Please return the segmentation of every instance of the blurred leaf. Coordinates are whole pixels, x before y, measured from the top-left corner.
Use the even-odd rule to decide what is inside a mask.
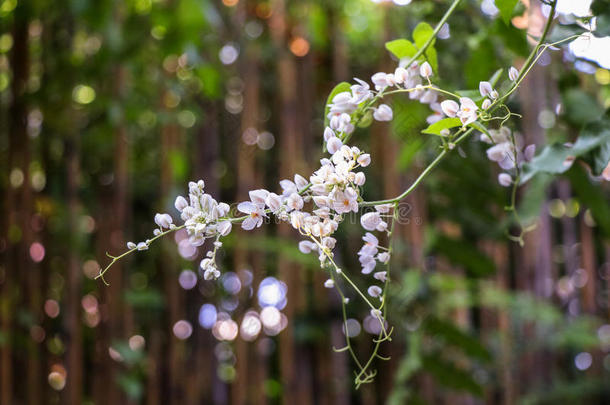
[[[129,290],[125,291],[125,298],[128,304],[134,307],[141,309],[158,309],[163,308],[165,304],[163,296],[157,291],[152,289],[148,289],[143,291]]]
[[[570,180],[573,190],[578,197],[591,211],[596,223],[607,237],[610,237],[610,207],[608,204],[608,199],[603,189],[591,183],[584,169],[580,166],[576,166],[566,174]]]
[[[385,43],[386,49],[399,59],[406,58],[410,58],[417,53],[417,48],[409,41],[405,39],[399,39],[391,41]]]
[[[495,265],[491,259],[476,248],[473,244],[468,241],[460,239],[453,239],[443,235],[437,235],[433,240],[431,249],[445,256],[452,264],[462,266],[470,276],[479,277],[490,275],[495,272]]]
[[[443,130],[461,126],[462,124],[459,118],[445,118],[432,124],[421,132],[425,134],[430,134],[439,136],[443,136],[441,133]]]
[[[556,24],[552,30],[547,41],[552,42],[557,42],[575,35],[580,35],[587,31],[586,29],[579,25],[575,23],[571,24]]]
[[[453,324],[433,316],[426,318],[425,327],[428,333],[442,337],[445,345],[455,346],[461,349],[466,354],[472,358],[475,358],[487,362],[491,360],[491,355],[484,346],[480,343],[478,338],[470,335],[458,328]]]
[[[468,372],[458,368],[453,364],[434,356],[429,355],[423,358],[423,368],[435,378],[438,382],[446,387],[456,390],[468,392],[479,397],[483,396],[483,389]]]
[[[135,375],[122,373],[117,379],[117,382],[127,395],[130,399],[141,399],[143,392],[143,385],[139,378]]]
[[[496,7],[499,9],[500,16],[501,16],[503,21],[508,25],[509,24],[513,14],[513,12],[519,0],[495,0]]]
[[[328,115],[330,111],[330,107],[329,106],[332,102],[333,98],[338,94],[342,92],[351,91],[351,87],[350,83],[346,82],[341,82],[335,86],[328,96],[324,111],[325,111],[324,119],[325,127],[328,126],[329,122]]]
[[[604,111],[597,101],[589,94],[579,89],[570,89],[563,94],[563,100],[565,107],[565,111],[566,119],[575,126],[579,126],[600,118]]]
[[[610,118],[588,124],[582,131],[576,142],[571,147],[559,144],[556,144],[545,147],[539,155],[535,156],[531,162],[524,164],[521,184],[525,183],[538,173],[549,173],[556,174],[566,172],[572,165],[571,160],[579,157],[598,148],[607,148],[610,141]]]

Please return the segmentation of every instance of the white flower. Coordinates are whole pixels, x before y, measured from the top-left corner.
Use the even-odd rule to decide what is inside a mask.
[[[303,207],[304,203],[303,198],[297,193],[292,193],[288,198],[286,201],[286,204],[289,209],[289,211],[295,210],[299,210]]]
[[[280,196],[274,193],[269,193],[266,198],[265,200],[265,204],[270,208],[272,212],[276,212],[280,209],[282,204],[282,200]]]
[[[369,84],[358,78],[353,79],[358,83],[351,86],[352,93],[352,97],[351,102],[355,104],[359,104],[364,101],[372,97],[372,94],[370,90]]]
[[[387,74],[382,72],[379,72],[374,74],[371,78],[371,80],[375,86],[377,90],[380,90],[388,86],[387,78]]]
[[[463,126],[465,126],[477,120],[477,112],[478,108],[472,99],[463,96],[460,100],[460,109],[457,114],[461,121]]]
[[[370,163],[371,161],[370,154],[363,154],[359,156],[358,155],[357,162],[363,167],[367,167]]]
[[[493,89],[490,83],[486,81],[481,81],[479,84],[479,90],[482,97],[486,97],[490,96],[490,95],[493,90]]]
[[[178,196],[175,201],[174,205],[176,209],[180,212],[181,212],[189,205],[187,201],[184,197],[180,196]]]
[[[441,107],[441,108],[444,114],[451,118],[456,117],[457,114],[460,108],[457,102],[456,102],[452,100],[446,100],[440,103]]]
[[[295,174],[294,179],[295,184],[298,190],[299,191],[300,191],[308,185],[310,183],[304,177],[298,174]]]
[[[403,67],[397,67],[394,73],[394,80],[397,84],[401,84],[406,83],[409,79],[409,74],[407,70]]]
[[[131,242],[127,242],[127,248],[130,250],[132,250],[136,248],[138,246],[135,243],[130,241]]]
[[[153,235],[156,236],[157,236],[161,235],[162,231],[159,229],[154,229],[153,231]]]
[[[527,161],[531,161],[534,157],[536,149],[536,145],[534,144],[529,144],[524,150],[524,159]]]
[[[172,217],[168,214],[163,214],[157,213],[154,218],[155,223],[161,228],[169,228],[173,221]]]
[[[391,204],[379,204],[381,205],[376,205],[375,208],[376,211],[382,213],[388,213],[390,209],[391,209],[393,205]]]
[[[264,210],[258,205],[251,202],[243,202],[238,205],[238,210],[243,213],[248,214],[248,217],[245,218],[242,223],[242,228],[246,230],[251,230],[262,225],[263,219],[265,215]]]
[[[492,104],[491,100],[486,98],[483,102],[481,108],[484,110],[486,110],[490,108]]]
[[[333,154],[339,150],[343,144],[340,139],[336,137],[331,137],[327,142],[327,149],[329,153]]]
[[[391,108],[388,105],[384,104],[380,104],[374,111],[373,116],[375,120],[380,121],[391,121],[393,117],[393,113]]]
[[[377,260],[378,260],[382,263],[387,264],[390,259],[390,254],[387,252],[383,252],[377,255]]]
[[[518,79],[519,73],[519,72],[515,67],[511,66],[508,73],[509,77],[510,80],[514,82],[515,81]]]
[[[290,180],[286,179],[279,181],[281,187],[283,191],[283,195],[286,196],[298,191],[296,186],[295,183]]]
[[[505,187],[509,187],[512,183],[512,178],[509,174],[505,173],[500,173],[498,177],[498,181],[501,186]]]
[[[383,292],[381,288],[378,286],[372,285],[374,286],[370,286],[367,290],[368,294],[372,297],[379,297],[382,293]]]
[[[231,222],[227,220],[228,221],[223,221],[217,224],[217,231],[220,235],[225,236],[226,236],[230,233],[232,228],[232,224]]]
[[[351,188],[346,188],[346,191],[336,191],[332,197],[333,199],[333,208],[338,214],[346,213],[351,211],[356,212],[358,211],[357,193]]]
[[[148,244],[145,242],[139,242],[136,247],[137,247],[138,250],[147,250],[148,248]]]
[[[269,193],[267,190],[262,189],[259,189],[255,190],[249,191],[249,196],[252,202],[260,206],[264,206],[265,205],[265,201]]]
[[[327,140],[331,138],[331,137],[335,137],[335,135],[334,131],[330,127],[326,127],[324,131],[324,135],[323,136],[325,141],[329,141]]]
[[[387,278],[387,272],[385,271],[380,271],[382,272],[378,272],[374,273],[373,277],[376,279],[380,281],[385,282]]]
[[[313,250],[317,250],[317,245],[313,242],[305,240],[299,242],[298,247],[301,252],[305,254],[309,254]]]
[[[510,158],[512,151],[512,145],[508,142],[503,142],[495,145],[489,148],[486,152],[489,159],[496,162],[500,162],[507,158]]]
[[[355,185],[361,186],[364,185],[364,184],[366,180],[365,174],[363,172],[359,172],[355,174],[354,182]]]
[[[361,272],[364,274],[370,274],[374,269],[376,265],[376,261],[375,261],[374,257],[367,255],[361,255],[359,259],[361,264],[362,268]]]
[[[217,269],[213,267],[209,267],[204,270],[204,279],[207,280],[213,280],[218,278],[219,276],[220,278],[220,271]]]
[[[420,68],[420,75],[423,77],[427,78],[433,75],[432,67],[430,65],[427,61],[423,63]]]
[[[375,230],[381,223],[382,221],[379,213],[377,212],[371,212],[364,214],[361,218],[361,225],[362,225],[364,229],[371,231]]]
[[[334,287],[334,281],[331,279],[327,279],[324,283],[324,287],[330,289]]]
[[[419,100],[420,102],[421,103],[426,104],[430,104],[435,103],[438,97],[438,94],[433,90],[426,90],[421,96]]]
[[[230,208],[230,207],[228,204],[224,203],[220,203],[215,207],[215,211],[218,217],[224,217],[229,212]]]

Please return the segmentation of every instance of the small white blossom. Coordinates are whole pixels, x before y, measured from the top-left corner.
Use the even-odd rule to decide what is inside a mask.
[[[489,97],[493,89],[490,83],[486,81],[481,81],[479,84],[479,90],[482,97]]]
[[[380,225],[382,221],[379,213],[377,212],[368,212],[361,217],[361,224],[363,228],[369,231],[373,231],[374,230]]]
[[[172,217],[168,214],[165,214],[157,213],[154,218],[155,223],[161,228],[169,228],[173,221]]]
[[[393,113],[391,108],[388,105],[384,104],[380,104],[374,111],[373,116],[375,120],[380,121],[391,121],[393,117]]]
[[[228,221],[223,221],[219,223],[218,222],[217,229],[218,233],[222,236],[226,236],[230,233],[232,228],[232,224],[231,222],[227,220]]]
[[[472,99],[463,96],[460,100],[460,109],[457,114],[461,121],[463,126],[465,126],[477,120],[477,112],[478,108]]]
[[[382,272],[378,272],[374,273],[373,277],[376,279],[380,281],[385,282],[387,278],[387,272],[385,271],[380,271]]]
[[[370,163],[371,161],[370,154],[361,154],[357,159],[358,164],[359,164],[363,167],[367,167]]]
[[[327,142],[327,150],[332,154],[336,153],[343,145],[343,144],[340,139],[336,137],[331,137]]]
[[[505,173],[500,173],[498,177],[498,181],[501,186],[505,187],[509,187],[512,183],[512,178],[509,174]]]
[[[492,104],[491,100],[486,98],[483,102],[481,108],[484,110],[486,110],[490,108]]]
[[[508,73],[509,79],[514,82],[515,81],[518,79],[519,73],[519,72],[515,67],[511,66]]]
[[[139,242],[136,247],[137,247],[138,250],[147,250],[149,246],[148,245],[146,242]]]
[[[456,116],[460,108],[457,102],[456,102],[452,100],[446,100],[442,102],[441,103],[441,108],[445,115],[452,118]]]
[[[374,286],[370,286],[367,290],[368,294],[372,297],[379,297],[382,293],[383,292],[381,288],[379,286],[373,285]]]
[[[130,241],[131,242],[127,242],[127,248],[130,250],[132,250],[136,248],[138,246],[135,243]]]
[[[266,216],[263,209],[258,205],[251,202],[243,202],[238,205],[238,211],[249,215],[243,221],[241,227],[246,230],[251,230],[262,225],[263,217]]]
[[[175,201],[174,205],[176,209],[180,212],[181,212],[189,205],[187,201],[184,197],[180,196],[178,196]]]
[[[420,75],[423,77],[427,78],[433,75],[433,71],[431,66],[427,61],[423,63],[420,68]]]
[[[330,289],[334,287],[334,281],[331,279],[327,279],[324,283],[324,287]]]

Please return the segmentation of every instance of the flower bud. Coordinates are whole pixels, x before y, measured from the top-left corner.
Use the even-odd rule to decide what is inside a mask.
[[[420,75],[423,77],[427,78],[433,75],[433,73],[431,65],[430,65],[427,61],[423,63],[420,68]]]
[[[457,112],[459,111],[459,107],[458,103],[452,100],[446,100],[442,102],[441,103],[441,108],[444,114],[451,118],[456,117]]]

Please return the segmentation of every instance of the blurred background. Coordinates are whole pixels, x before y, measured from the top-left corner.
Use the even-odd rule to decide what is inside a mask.
[[[314,257],[302,255],[296,247],[297,235],[288,227],[269,225],[248,234],[236,229],[226,241],[219,282],[203,281],[197,267],[204,251],[190,247],[180,232],[117,264],[107,273],[108,287],[92,278],[110,261],[104,253],[121,254],[127,241],[141,241],[152,235],[154,212],[174,212],[173,199],[186,193],[188,180],[205,179],[207,190],[220,201],[245,201],[249,189],[264,187],[277,192],[277,182],[298,173],[308,178],[321,156],[324,102],[336,82],[393,70],[396,63],[382,45],[390,39],[407,38],[420,20],[435,25],[451,2],[436,0],[0,0],[0,191],[0,404],[427,404],[606,403],[610,400],[610,189],[603,177],[593,178],[581,163],[557,177],[539,175],[519,191],[519,213],[537,228],[527,234],[524,248],[506,238],[507,231],[517,231],[505,211],[510,191],[497,185],[498,168],[486,159],[484,145],[473,139],[441,164],[431,177],[400,206],[405,219],[396,230],[389,322],[395,327],[392,343],[384,343],[380,352],[392,360],[376,360],[376,381],[354,390],[353,365],[346,354],[332,352],[345,344],[337,292],[322,287],[326,277]],[[591,38],[544,55],[509,105],[524,118],[512,120],[513,129],[536,145],[573,140],[585,123],[599,119],[610,105],[610,38]],[[447,89],[474,89],[498,69],[521,65],[545,21],[539,1],[520,2],[509,25],[502,23],[493,1],[464,0],[436,42],[440,83]],[[395,121],[357,130],[352,142],[373,154],[364,196],[371,200],[398,195],[436,154],[438,141],[421,133],[431,112],[427,106],[398,96],[392,100]],[[376,328],[363,306],[353,300],[347,330],[363,357],[371,350]],[[361,244],[362,229],[354,223],[340,227],[338,259],[357,280],[360,269],[355,254]],[[590,1],[560,1],[562,30],[574,29],[574,16],[589,16]]]

